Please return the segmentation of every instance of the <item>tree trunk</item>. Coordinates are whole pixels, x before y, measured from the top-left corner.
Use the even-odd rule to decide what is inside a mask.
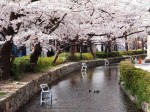
[[[61,52],[62,51],[58,50],[57,51],[55,55],[54,59],[52,63],[54,64],[56,61],[58,57]]]
[[[80,45],[80,60],[82,60],[82,42]]]
[[[89,46],[89,48],[92,55],[95,60],[95,56],[92,48],[92,44],[90,40],[89,39],[87,43]]]
[[[118,51],[118,47],[116,43],[114,46],[114,51]]]
[[[36,65],[38,61],[38,59],[41,54],[42,48],[40,44],[41,43],[39,43],[35,45],[35,48],[33,53],[31,54],[30,59],[30,64],[35,64]]]
[[[91,45],[88,47],[90,47],[90,51],[94,59],[95,59],[95,56]]]
[[[74,39],[75,40],[71,40],[71,43],[70,54],[71,57],[74,57],[76,52],[76,40]]]
[[[7,41],[6,43],[3,43],[5,44],[1,46],[0,53],[0,71],[1,73],[0,74],[3,80],[4,79],[9,79],[10,77],[11,63],[11,56],[12,46],[13,44],[11,40]]]
[[[144,50],[144,42],[143,37],[141,41],[142,41],[142,50]]]
[[[105,44],[105,48],[104,52],[107,53],[107,47],[108,49],[107,44]]]
[[[105,50],[105,53],[110,53],[111,51],[111,40],[109,40],[106,44],[105,48],[106,46]]]
[[[111,49],[112,45],[111,40],[109,40],[107,46],[108,44],[108,53],[112,52],[111,51]]]
[[[125,50],[128,51],[129,49],[128,45],[127,36],[125,34]]]
[[[125,48],[127,52],[128,50],[128,44],[129,43],[125,42]]]

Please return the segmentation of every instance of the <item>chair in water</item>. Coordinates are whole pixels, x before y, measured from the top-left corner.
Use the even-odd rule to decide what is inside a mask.
[[[87,64],[86,63],[82,63],[81,72],[86,72],[87,66]]]
[[[103,60],[106,62],[104,62],[106,67],[107,66],[109,65],[109,61],[107,59]]]
[[[48,86],[48,84],[40,84],[41,90],[42,88],[41,94],[40,103],[42,106],[43,102],[49,102],[50,100],[52,106],[52,92]]]

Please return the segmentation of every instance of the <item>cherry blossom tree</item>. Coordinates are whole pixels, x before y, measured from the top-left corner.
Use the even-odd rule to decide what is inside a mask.
[[[3,35],[5,41],[4,45],[8,44],[10,46],[9,51],[7,60],[10,58],[12,45],[12,42],[18,46],[22,43],[27,42],[27,40],[30,40],[30,35],[34,36],[38,38],[38,42],[42,41],[44,37],[43,35],[51,36],[61,42],[68,41],[71,47],[70,51],[73,57],[75,50],[75,46],[78,45],[82,46],[84,41],[90,48],[91,52],[94,56],[92,49],[92,41],[91,41],[94,36],[98,36],[104,38],[108,38],[105,41],[109,52],[111,52],[111,46],[112,41],[115,41],[120,38],[124,38],[126,46],[126,50],[128,50],[127,36],[129,38],[132,34],[141,33],[141,31],[143,36],[147,35],[146,34],[145,27],[150,26],[150,21],[149,23],[150,17],[149,7],[150,1],[148,0],[111,0],[107,1],[101,0],[50,0],[52,1],[46,0],[14,0],[12,1],[2,0],[0,4],[1,13],[0,21],[1,35]],[[32,55],[31,53],[30,63],[37,63],[38,58],[41,52],[42,46],[38,43]],[[55,58],[53,62],[55,62],[58,56],[62,49],[58,49]],[[2,47],[0,53],[2,57],[4,50],[9,50]],[[4,64],[1,60],[2,65],[0,66],[4,66]],[[64,47],[63,43],[60,44]]]
[[[79,38],[77,39],[83,38],[87,40],[89,40],[89,36],[91,38],[95,36],[100,36],[107,35],[106,37],[110,40],[107,40],[106,45],[108,48],[110,52],[111,50],[110,42],[115,40],[119,38],[124,38],[125,40],[125,47],[127,51],[128,49],[127,37],[133,34],[138,33],[144,32],[143,34],[145,35],[145,29],[144,25],[149,24],[148,19],[144,21],[144,18],[149,18],[149,16],[148,7],[145,7],[145,0],[144,2],[140,1],[135,1],[134,0],[135,4],[132,3],[132,1],[126,1],[120,2],[119,0],[115,1],[106,1],[104,2],[100,0],[80,0],[82,1],[77,0],[67,1],[63,1],[59,0],[59,3],[73,4],[72,6],[68,5],[64,5],[65,8],[69,8],[70,10],[69,14],[67,15],[65,24],[67,23],[67,28],[65,31],[66,25],[61,26],[64,28],[58,29],[58,32],[69,35],[67,37],[77,41],[76,39],[75,39],[78,34]],[[142,4],[142,8],[138,8],[141,7],[137,5]],[[136,7],[135,9],[132,7]],[[144,15],[143,13],[144,10]]]
[[[38,43],[36,43],[34,51],[31,55],[30,57],[30,61],[31,65],[32,63],[36,64],[39,56],[40,56],[42,48],[42,47],[39,42],[43,39],[42,35],[46,33],[49,35],[50,34],[56,29],[64,18],[65,18],[66,14],[56,10],[49,8],[49,10],[45,8],[45,6],[46,4],[42,2],[35,3],[21,4],[15,3],[5,2],[1,4],[0,5],[1,13],[0,24],[1,30],[1,34],[3,35],[5,42],[2,46],[0,50],[1,59],[0,60],[2,71],[2,76],[3,78],[7,78],[10,76],[10,72],[11,64],[12,63],[14,59],[13,58],[10,62],[11,55],[11,51],[13,44],[17,44],[15,45],[19,46],[25,42],[30,39],[30,35],[33,35],[37,37],[38,39]],[[40,7],[37,6],[41,5],[40,6]]]

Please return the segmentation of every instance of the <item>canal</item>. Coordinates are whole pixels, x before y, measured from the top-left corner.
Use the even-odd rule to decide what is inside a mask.
[[[122,91],[119,85],[119,76],[120,74],[119,69],[119,65],[114,65],[112,66],[103,66],[92,68],[87,70],[87,73],[81,73],[80,71],[72,73],[66,78],[57,83],[51,87],[53,95],[52,96],[52,107],[50,104],[46,103],[42,106],[40,106],[40,93],[35,95],[23,108],[18,111],[21,112],[143,112],[137,108],[128,98]]]

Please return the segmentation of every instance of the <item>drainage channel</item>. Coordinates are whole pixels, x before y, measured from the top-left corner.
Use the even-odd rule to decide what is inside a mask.
[[[143,112],[137,108],[135,104],[131,102],[127,96],[121,91],[120,86],[118,83],[119,81],[119,73],[120,75],[119,69],[119,65],[110,65],[108,66],[102,66],[89,69],[88,69],[86,73],[85,72],[81,73],[81,71],[75,72],[70,75],[66,78],[51,87],[52,94],[52,105],[50,105],[51,103],[44,103],[41,107],[40,104],[40,94],[36,94],[31,100],[31,101],[26,104],[23,108],[18,111],[21,112]]]

